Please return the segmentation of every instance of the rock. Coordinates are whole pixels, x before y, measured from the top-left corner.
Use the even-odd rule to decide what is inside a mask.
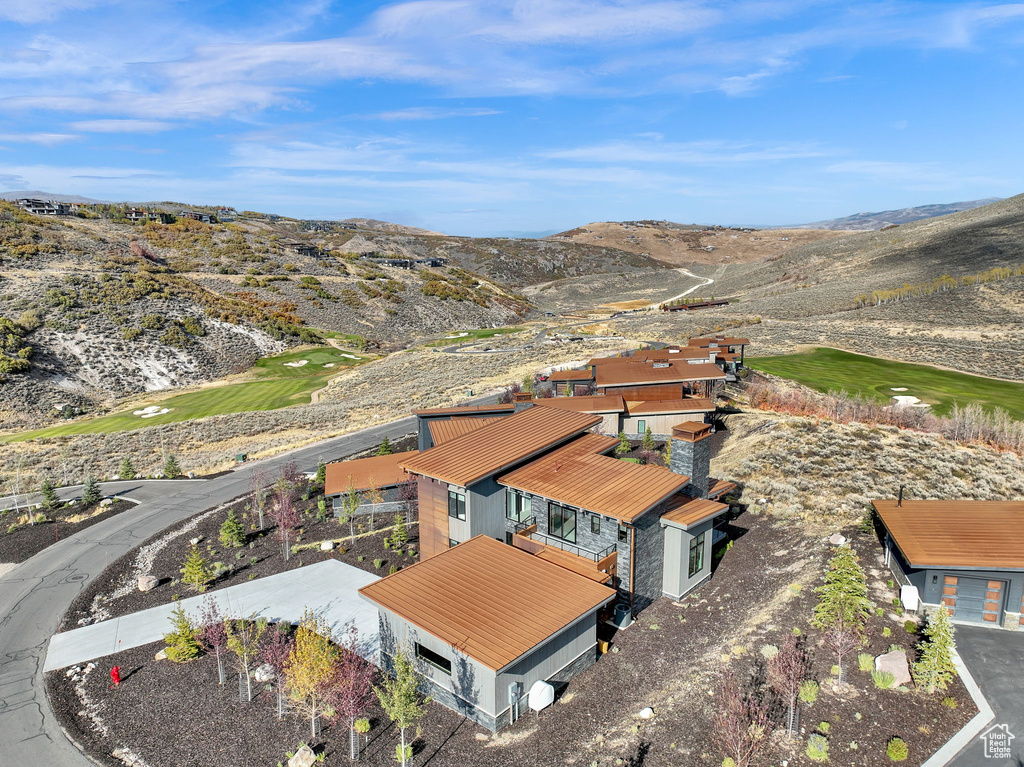
[[[100,502],[100,506],[103,507],[109,506],[113,504],[114,500],[113,498],[105,498]]]
[[[276,673],[273,667],[269,664],[263,664],[255,669],[253,676],[254,682],[261,684],[265,684],[275,679],[276,677]]]
[[[138,577],[137,583],[137,587],[140,592],[148,592],[157,587],[159,580],[156,576],[149,575]]]
[[[887,671],[893,674],[895,679],[894,685],[898,686],[911,683],[912,679],[909,668],[906,652],[901,650],[895,650],[876,657],[875,662],[875,669],[881,671]]]
[[[316,755],[309,747],[304,745],[296,751],[294,755],[287,761],[287,767],[312,767],[316,762]]]
[[[643,719],[652,719],[655,714],[654,709],[650,707],[646,707],[639,712],[639,717]]]
[[[326,540],[320,543],[320,551],[332,551],[334,548],[334,542],[331,540]]]
[[[828,540],[829,543],[837,546],[845,544],[848,540],[843,535],[839,533],[834,533]]]
[[[195,546],[202,540],[202,536],[196,536],[198,537],[191,538],[189,542],[191,546]]]
[[[159,661],[169,659],[165,648],[157,652],[154,656],[154,660]]]
[[[484,742],[489,740],[489,736],[483,733],[476,733],[474,737],[478,742]]]

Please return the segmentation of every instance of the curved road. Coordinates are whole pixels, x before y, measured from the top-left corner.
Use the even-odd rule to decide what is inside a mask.
[[[376,446],[385,435],[395,439],[415,429],[415,418],[410,416],[247,464],[221,477],[197,481],[110,483],[109,491],[122,484],[134,486],[131,496],[141,502],[133,509],[115,516],[52,545],[0,577],[0,765],[38,765],[48,767],[87,767],[92,763],[64,737],[45,696],[42,668],[49,640],[72,601],[107,565],[160,531],[199,512],[221,504],[247,492],[250,474],[257,465],[273,470],[294,460],[303,471],[314,471],[319,459],[331,460]],[[492,400],[492,394],[475,401]]]

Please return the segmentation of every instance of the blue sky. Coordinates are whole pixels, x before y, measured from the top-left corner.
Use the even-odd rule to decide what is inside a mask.
[[[310,218],[372,217],[468,235],[565,229],[591,221],[648,218],[722,224],[795,224],[870,210],[1015,194],[1024,191],[1022,68],[1024,4],[925,2],[726,1],[420,0],[399,3],[133,0],[0,0],[0,190],[36,189],[116,200],[171,200],[232,206]]]

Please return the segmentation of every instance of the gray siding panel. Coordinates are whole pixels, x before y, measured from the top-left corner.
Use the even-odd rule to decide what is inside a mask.
[[[506,500],[505,495],[506,489],[492,476],[484,479],[467,488],[467,520],[469,524],[469,537],[483,534],[489,537],[504,541]]]
[[[677,599],[693,590],[711,576],[711,569],[713,542],[713,520],[709,520],[686,531],[669,525],[664,529],[665,539],[665,551],[663,591],[666,596]],[[702,533],[705,533],[703,567],[693,577],[689,577],[689,549],[691,541]]]

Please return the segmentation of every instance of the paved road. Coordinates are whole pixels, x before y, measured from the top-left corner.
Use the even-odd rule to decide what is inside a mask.
[[[1024,762],[1024,690],[1020,683],[1021,670],[1024,666],[1024,632],[1011,632],[988,628],[957,625],[956,634],[958,652],[996,714],[992,725],[1006,724],[1014,739],[1010,741],[1012,758],[986,758],[983,740],[976,738],[950,762],[951,767],[1016,767]]]
[[[330,460],[372,447],[384,437],[397,438],[414,430],[413,416],[247,464],[226,475],[198,483],[177,481],[163,492],[146,492],[146,499],[130,512],[110,518],[59,542],[17,566],[0,580],[0,766],[87,767],[91,763],[64,738],[45,697],[42,668],[49,640],[72,601],[107,565],[157,533],[200,511],[226,502],[248,491],[249,474],[259,464],[273,470],[290,461],[296,461],[302,471],[314,471],[319,459]],[[493,400],[492,394],[478,401]]]
[[[174,480],[121,480],[98,483],[104,496],[120,496],[138,503],[157,500],[167,497],[168,493],[177,492],[188,484],[195,487],[206,481],[201,479],[192,480],[184,479]],[[81,497],[83,485],[73,485],[56,489],[59,499],[63,501],[77,500]],[[41,493],[36,492],[22,493],[17,496],[17,506],[22,508],[42,501]],[[0,497],[0,510],[13,509],[16,505],[14,496]]]

